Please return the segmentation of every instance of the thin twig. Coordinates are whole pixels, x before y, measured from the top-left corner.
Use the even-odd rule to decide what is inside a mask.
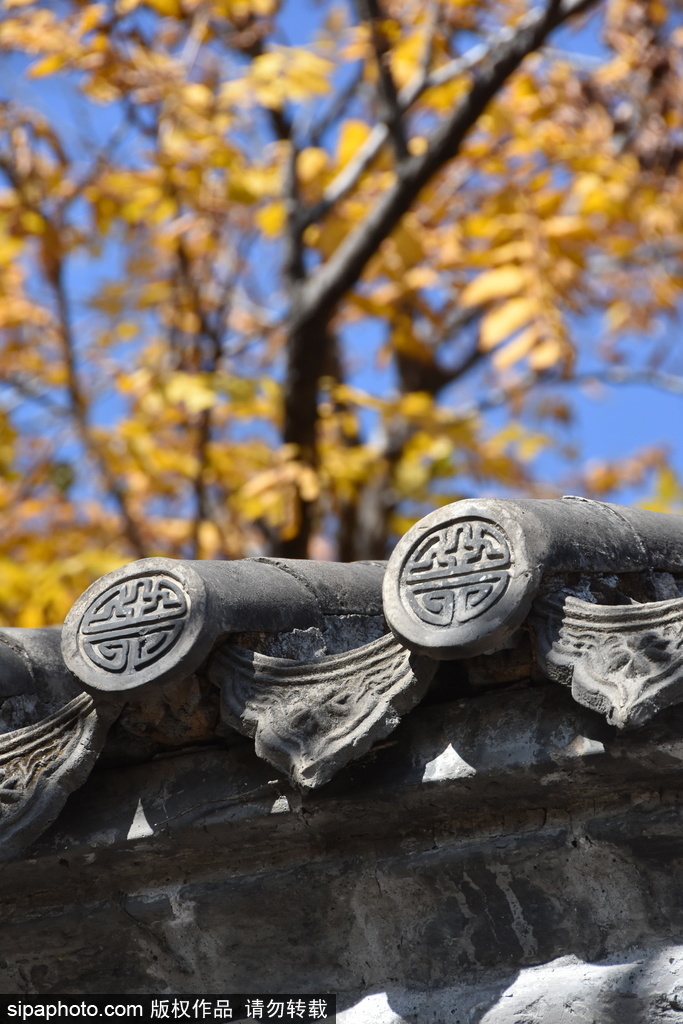
[[[358,67],[347,85],[337,93],[331,106],[323,115],[320,120],[311,127],[309,134],[310,145],[317,146],[328,129],[335,124],[345,113],[349,104],[356,94],[363,81],[364,71],[363,64],[359,63]]]
[[[551,370],[544,373],[530,372],[517,379],[513,386],[489,392],[486,398],[472,404],[464,411],[464,415],[489,411],[504,404],[519,394],[520,390],[529,391],[535,387],[558,386],[579,386],[601,384],[610,386],[625,385],[646,385],[678,395],[683,395],[683,376],[644,369],[629,369],[624,366],[595,371],[588,371],[576,374],[569,378],[560,378]]]
[[[143,558],[147,555],[146,546],[137,523],[129,510],[125,490],[110,467],[105,453],[93,434],[90,426],[88,404],[80,384],[75,355],[75,344],[71,323],[69,304],[63,279],[63,268],[61,259],[55,258],[48,275],[56,298],[60,328],[59,334],[62,344],[62,355],[65,365],[70,412],[78,434],[87,452],[95,462],[109,492],[118,506],[123,522],[125,536],[138,557]]]

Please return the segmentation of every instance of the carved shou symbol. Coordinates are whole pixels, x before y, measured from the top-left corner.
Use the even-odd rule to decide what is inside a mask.
[[[470,520],[450,524],[421,539],[405,561],[402,578],[403,590],[409,608],[421,621],[438,626],[448,626],[455,622],[463,623],[482,615],[503,596],[509,582],[510,547],[501,529],[489,522]]]
[[[157,660],[174,646],[184,627],[188,614],[188,601],[179,584],[165,576],[147,576],[116,584],[94,600],[83,616],[79,631],[80,646],[84,655],[97,666],[113,673],[134,673]]]

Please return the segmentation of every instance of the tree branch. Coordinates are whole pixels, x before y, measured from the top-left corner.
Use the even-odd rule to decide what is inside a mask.
[[[308,284],[301,298],[300,317],[314,319],[330,314],[340,298],[356,283],[369,259],[411,206],[421,190],[443,166],[457,155],[466,135],[511,74],[517,69],[526,56],[538,49],[550,32],[570,16],[595,5],[596,0],[551,0],[548,6],[512,38],[494,47],[475,74],[471,89],[450,117],[436,130],[423,154],[414,156],[405,162],[394,185],[380,199],[362,224],[349,235]]]
[[[497,34],[493,40],[473,47],[465,54],[430,72],[425,64],[421,73],[399,91],[398,106],[403,115],[430,88],[445,84],[463,73],[476,69],[478,65],[484,64],[498,52],[513,43],[520,33],[536,26],[540,18],[548,12],[541,12],[537,10],[531,11],[513,27],[507,27]],[[358,149],[353,157],[340,171],[328,186],[322,199],[308,210],[301,219],[303,228],[325,216],[333,206],[352,190],[377,157],[389,136],[387,125],[383,123],[375,126],[365,141]],[[562,14],[561,22],[596,4],[599,0],[568,0],[568,2],[559,4]]]
[[[129,510],[125,491],[108,464],[105,454],[90,428],[87,402],[81,388],[75,361],[74,344],[69,307],[63,280],[63,270],[61,260],[55,258],[52,262],[48,276],[56,296],[60,326],[60,334],[62,342],[62,353],[65,364],[70,411],[78,434],[85,449],[95,462],[110,494],[114,498],[122,517],[124,533],[134,552],[140,559],[147,556],[147,548],[137,523]]]
[[[318,122],[313,125],[309,133],[309,145],[314,146],[319,145],[325,132],[343,116],[349,104],[362,84],[364,70],[361,62],[356,71],[346,87],[335,95],[332,105],[323,115]]]
[[[683,376],[645,369],[637,370],[624,367],[616,367],[597,372],[587,372],[573,376],[571,383],[575,384],[598,383],[603,383],[611,385],[619,385],[626,384],[631,385],[644,384],[679,395],[683,395]]]
[[[313,466],[316,460],[317,387],[329,349],[329,323],[339,301],[357,282],[369,260],[411,207],[421,190],[443,166],[457,155],[464,139],[490,102],[527,55],[539,48],[552,30],[571,16],[594,5],[598,0],[550,0],[548,6],[529,17],[527,24],[510,37],[488,49],[486,58],[476,70],[471,87],[461,103],[433,134],[424,153],[406,159],[399,165],[396,183],[380,197],[363,222],[349,234],[325,264],[294,290],[288,326],[286,379],[284,391],[284,441],[297,447],[299,458]],[[305,557],[312,528],[313,504],[301,501],[301,527],[296,537],[282,544],[280,553],[292,557]],[[303,232],[302,218],[296,226]]]
[[[645,369],[630,369],[626,367],[613,367],[602,370],[581,372],[568,379],[560,378],[551,370],[541,374],[532,371],[517,380],[512,388],[502,388],[490,392],[485,399],[466,408],[463,415],[486,412],[499,407],[524,390],[530,390],[535,387],[544,386],[578,386],[594,384],[617,385],[646,385],[678,395],[683,395],[683,376]]]
[[[403,113],[389,63],[390,49],[381,24],[385,17],[378,0],[356,0],[362,20],[368,23],[378,72],[378,95],[381,119],[384,124],[398,163],[402,163],[409,155],[402,117]]]
[[[290,141],[284,180],[284,192],[287,217],[285,235],[285,250],[283,260],[284,273],[290,288],[296,287],[305,277],[305,273],[303,253],[303,231],[298,214],[300,203],[297,169],[298,149],[292,138]]]

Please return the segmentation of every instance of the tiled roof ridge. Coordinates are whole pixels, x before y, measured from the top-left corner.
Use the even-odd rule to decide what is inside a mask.
[[[73,607],[60,634],[58,630],[0,630],[0,665],[5,671],[6,707],[45,708],[56,715],[5,733],[0,803],[11,805],[13,828],[0,833],[0,849],[13,856],[18,842],[34,838],[55,819],[69,793],[82,783],[104,745],[108,725],[117,718],[143,735],[173,733],[171,746],[191,742],[241,734],[255,740],[256,752],[303,789],[324,785],[344,764],[363,755],[424,697],[433,677],[442,688],[467,673],[476,686],[541,676],[570,687],[574,699],[620,728],[639,726],[666,707],[683,702],[683,581],[683,518],[568,496],[562,499],[469,499],[438,509],[416,524],[399,542],[385,570],[382,563],[321,563],[262,558],[223,563],[146,558],[110,573],[91,586]],[[285,636],[287,654],[305,639],[303,659],[275,657]],[[263,638],[265,653],[239,649],[251,637]],[[382,607],[391,632],[377,639],[377,623]],[[74,714],[59,715],[70,699]]]

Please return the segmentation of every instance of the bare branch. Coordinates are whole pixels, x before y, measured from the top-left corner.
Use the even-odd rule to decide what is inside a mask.
[[[286,379],[284,393],[284,442],[296,445],[300,459],[312,466],[316,464],[317,388],[329,351],[329,325],[337,304],[348,290],[356,284],[368,261],[410,208],[421,190],[445,164],[457,155],[464,138],[493,98],[527,55],[538,49],[552,30],[573,14],[591,7],[598,0],[550,0],[549,5],[528,19],[528,24],[487,50],[486,57],[477,68],[469,92],[452,113],[433,134],[425,151],[400,163],[395,184],[380,198],[362,223],[350,233],[327,262],[320,267],[312,278],[303,281],[294,289],[288,326]],[[279,554],[305,558],[315,510],[312,503],[301,501],[301,527],[296,537],[282,543]],[[305,215],[296,226],[302,231],[307,221]]]
[[[683,376],[645,369],[630,369],[626,367],[610,367],[602,370],[588,371],[574,375],[568,379],[561,378],[552,370],[542,373],[531,371],[516,380],[512,387],[502,388],[489,392],[486,398],[467,407],[463,415],[486,412],[499,407],[519,395],[520,391],[529,391],[536,387],[554,386],[560,387],[602,384],[610,386],[633,385],[646,385],[678,395],[683,395]]]
[[[3,377],[1,383],[9,387],[23,398],[42,406],[53,415],[63,418],[67,410],[55,400],[47,390],[40,390],[30,378],[17,374],[10,374]]]
[[[533,10],[514,27],[506,27],[491,40],[473,47],[465,54],[430,72],[425,61],[420,73],[398,93],[398,108],[403,115],[430,88],[445,84],[460,75],[473,70],[492,59],[503,49],[510,47],[521,34],[538,26],[547,16],[550,7],[557,7],[561,18],[556,25],[594,5],[598,0],[566,0],[566,2],[554,3],[543,11]],[[383,123],[375,126],[365,141],[329,185],[321,201],[307,211],[303,222],[303,228],[325,216],[333,206],[352,190],[377,157],[390,136],[387,125]],[[551,24],[549,31],[556,26]]]
[[[192,557],[201,558],[201,523],[211,518],[211,514],[207,482],[207,471],[209,447],[212,440],[213,424],[212,408],[207,408],[197,415],[195,452],[197,467],[193,482],[194,510],[191,537]],[[202,296],[193,274],[189,255],[181,237],[177,241],[177,256],[182,277],[192,302],[192,307],[200,326],[200,332],[210,344],[210,351],[207,359],[202,361],[202,369],[213,374],[220,366],[224,353],[224,342],[220,326],[215,329],[210,321],[202,300]],[[224,324],[233,291],[233,282],[227,282],[223,289],[223,297],[219,306],[218,317],[219,324]]]
[[[385,17],[378,0],[356,0],[362,19],[368,23],[378,71],[378,96],[381,120],[386,127],[388,137],[391,141],[398,163],[403,162],[409,154],[402,117],[402,110],[389,62],[390,48],[381,24]]]
[[[340,171],[327,188],[321,201],[310,208],[302,218],[304,227],[323,218],[332,207],[351,191],[379,154],[388,137],[388,132],[386,124],[379,124],[374,126],[367,138],[358,149],[354,155]]]
[[[605,383],[611,385],[619,385],[626,384],[630,385],[643,384],[683,396],[683,376],[665,373],[660,371],[644,369],[637,370],[624,367],[613,367],[597,373],[589,372],[575,375],[572,379],[572,383],[578,384],[597,383]]]
[[[54,291],[58,310],[63,359],[65,364],[70,413],[78,434],[85,449],[97,466],[108,491],[115,501],[121,514],[125,536],[138,557],[145,557],[147,553],[146,545],[136,521],[129,509],[125,490],[108,463],[106,454],[92,432],[88,414],[88,404],[81,387],[76,365],[74,341],[69,306],[63,279],[63,269],[60,259],[54,259],[48,276]]]
[[[66,387],[69,409],[63,411],[70,415],[85,450],[95,463],[108,491],[118,506],[123,522],[124,533],[137,557],[146,557],[146,546],[137,524],[129,509],[125,490],[109,465],[104,451],[91,430],[88,413],[88,404],[81,387],[76,366],[75,349],[68,298],[66,293],[61,253],[45,249],[43,253],[44,271],[55,296],[59,325],[59,332],[66,374]],[[21,195],[26,207],[39,213],[58,237],[58,229],[51,224],[46,212],[26,198],[24,184],[7,158],[1,158],[0,164],[15,190]]]
[[[209,20],[208,12],[200,8],[192,18],[189,32],[180,55],[180,60],[188,76],[196,61],[199,53],[203,36]]]
[[[215,329],[209,320],[192,273],[190,258],[182,238],[178,236],[176,246],[176,251],[182,278],[193,304],[193,311],[198,318],[201,334],[210,342],[212,350],[212,361],[215,365],[220,359],[222,352],[222,339],[219,331]]]
[[[291,139],[285,172],[284,185],[284,191],[287,219],[285,237],[284,272],[290,286],[302,281],[305,276],[303,253],[303,231],[298,214],[300,207],[299,191],[297,173],[297,165],[298,149]]]
[[[570,16],[595,4],[596,0],[552,0],[547,7],[515,35],[490,49],[486,59],[477,70],[470,90],[449,118],[435,131],[424,153],[411,157],[401,167],[395,184],[382,196],[363,223],[349,235],[307,286],[301,299],[300,315],[313,318],[329,315],[345,292],[356,283],[369,259],[411,206],[421,190],[444,165],[458,154],[461,144],[488,104],[527,55],[538,49],[550,32]]]
[[[454,366],[444,366],[435,359],[427,360],[396,351],[395,358],[400,380],[400,388],[403,393],[414,391],[426,391],[435,397],[448,386],[458,380],[483,361],[485,355],[475,342]],[[482,308],[474,306],[469,308],[459,308],[448,317],[437,339],[431,338],[435,357],[436,350],[446,345],[480,315]]]
[[[363,66],[360,62],[358,68],[345,88],[338,92],[335,96],[332,104],[317,123],[313,124],[309,134],[309,144],[315,147],[319,144],[325,132],[343,116],[349,104],[356,94],[363,80]]]
[[[201,532],[201,523],[210,518],[207,498],[206,475],[208,456],[208,447],[211,440],[211,410],[207,409],[199,413],[198,419],[196,449],[197,469],[193,483],[195,506],[192,528],[192,557],[196,559],[202,557]]]

